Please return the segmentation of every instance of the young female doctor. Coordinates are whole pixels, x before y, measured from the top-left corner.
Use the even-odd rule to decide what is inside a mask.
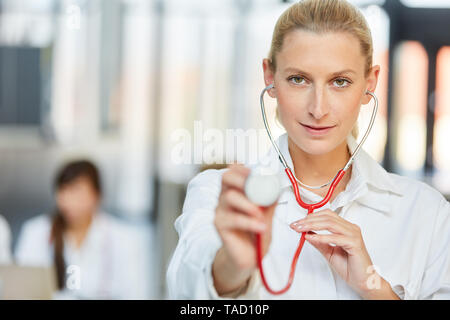
[[[319,299],[450,299],[450,205],[440,193],[423,183],[387,172],[362,149],[335,190],[328,204],[311,214],[298,205],[284,167],[279,170],[282,192],[275,204],[263,210],[245,196],[244,187],[250,171],[247,167],[236,165],[226,170],[207,170],[190,181],[182,215],[174,222],[180,238],[166,275],[171,298]],[[266,86],[274,85],[267,93],[278,101],[278,117],[288,133],[278,138],[279,149],[299,180],[305,185],[319,186],[331,180],[346,164],[357,145],[355,128],[361,105],[374,103],[367,91],[375,92],[380,66],[372,66],[372,39],[364,17],[357,9],[344,0],[305,0],[292,5],[280,17],[275,27],[269,57],[262,62]],[[262,263],[267,281],[273,290],[283,289],[287,282],[293,256],[302,233],[306,234],[304,246],[296,266],[292,286],[282,294],[271,294],[262,283],[258,268],[255,244],[255,233],[262,233],[264,258]],[[329,186],[318,189],[299,186],[301,198],[308,203],[318,202],[326,195]],[[260,163],[278,163],[278,157],[273,148]]]

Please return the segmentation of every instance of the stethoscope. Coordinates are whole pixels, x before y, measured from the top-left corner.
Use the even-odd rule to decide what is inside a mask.
[[[267,119],[264,102],[264,93],[274,87],[273,83],[262,90],[260,97],[261,112],[266,131],[282,165],[284,166],[286,173],[292,185],[295,197],[299,205],[305,209],[307,209],[307,214],[311,214],[315,210],[324,206],[330,199],[336,187],[343,177],[348,169],[351,165],[362,146],[366,140],[373,126],[378,108],[378,100],[375,94],[369,91],[365,92],[374,98],[375,104],[370,121],[369,125],[363,137],[343,169],[339,170],[335,177],[327,183],[320,186],[309,186],[303,183],[295,176],[273,138]],[[263,269],[262,261],[263,257],[262,250],[262,238],[261,233],[256,233],[256,243],[257,263],[263,285],[269,293],[276,295],[285,293],[289,289],[292,284],[295,272],[296,265],[305,240],[306,233],[303,231],[298,246],[293,258],[287,285],[282,290],[275,290],[271,289],[267,282]],[[302,201],[299,191],[298,184],[311,189],[319,189],[331,184],[325,197],[319,203],[308,204]]]

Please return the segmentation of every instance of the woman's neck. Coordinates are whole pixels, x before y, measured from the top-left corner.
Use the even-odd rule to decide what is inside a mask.
[[[73,242],[76,248],[78,249],[81,247],[84,240],[89,230],[91,223],[92,223],[93,215],[89,215],[88,218],[82,221],[79,221],[76,223],[69,224],[67,228],[67,232],[70,238]]]
[[[322,155],[312,155],[307,153],[302,150],[289,138],[288,141],[289,151],[293,162],[295,174],[300,181],[304,184],[312,186],[318,186],[324,184],[333,179],[339,170],[343,168],[350,158],[350,153],[348,149],[346,141],[330,152]],[[351,176],[351,166],[336,188],[331,199],[331,202],[337,195],[337,194],[344,190]],[[325,196],[329,188],[329,185],[319,189],[315,189],[305,188],[321,196]]]

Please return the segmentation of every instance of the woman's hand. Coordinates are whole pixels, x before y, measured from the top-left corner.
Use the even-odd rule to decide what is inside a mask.
[[[214,222],[216,228],[222,240],[223,246],[218,252],[213,264],[213,272],[214,284],[218,293],[223,294],[245,286],[256,266],[255,233],[262,233],[264,242],[263,246],[265,255],[270,244],[271,238],[272,219],[276,203],[264,210],[247,199],[244,193],[244,186],[250,170],[242,165],[233,165],[223,174],[222,181],[222,189],[220,194]]]
[[[328,209],[310,214],[306,217],[291,224],[291,228],[300,233],[305,232],[310,232],[305,235],[305,239],[321,252],[335,271],[359,294],[364,298],[381,298],[388,297],[390,287],[387,282],[376,273],[370,257],[365,246],[359,226],[344,219],[334,212]],[[325,235],[320,235],[309,231],[318,231],[321,230],[326,230],[332,233]],[[382,291],[373,289],[382,289],[384,296],[380,294]]]

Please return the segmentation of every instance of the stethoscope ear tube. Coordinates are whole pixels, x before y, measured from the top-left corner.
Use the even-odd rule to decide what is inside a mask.
[[[264,100],[264,96],[265,92],[275,87],[274,86],[273,84],[270,84],[270,85],[264,88],[260,95],[260,104],[263,121],[266,131],[272,144],[278,155],[280,161],[284,167],[285,169],[289,168],[289,167],[285,159],[274,139],[271,133],[270,126],[269,126],[266,114]]]
[[[346,165],[343,169],[346,170],[348,169],[364,143],[366,140],[374,124],[379,104],[377,96],[374,93],[367,90],[366,93],[372,96],[375,102],[370,121],[367,129],[363,137],[358,145],[352,154],[352,155]]]

